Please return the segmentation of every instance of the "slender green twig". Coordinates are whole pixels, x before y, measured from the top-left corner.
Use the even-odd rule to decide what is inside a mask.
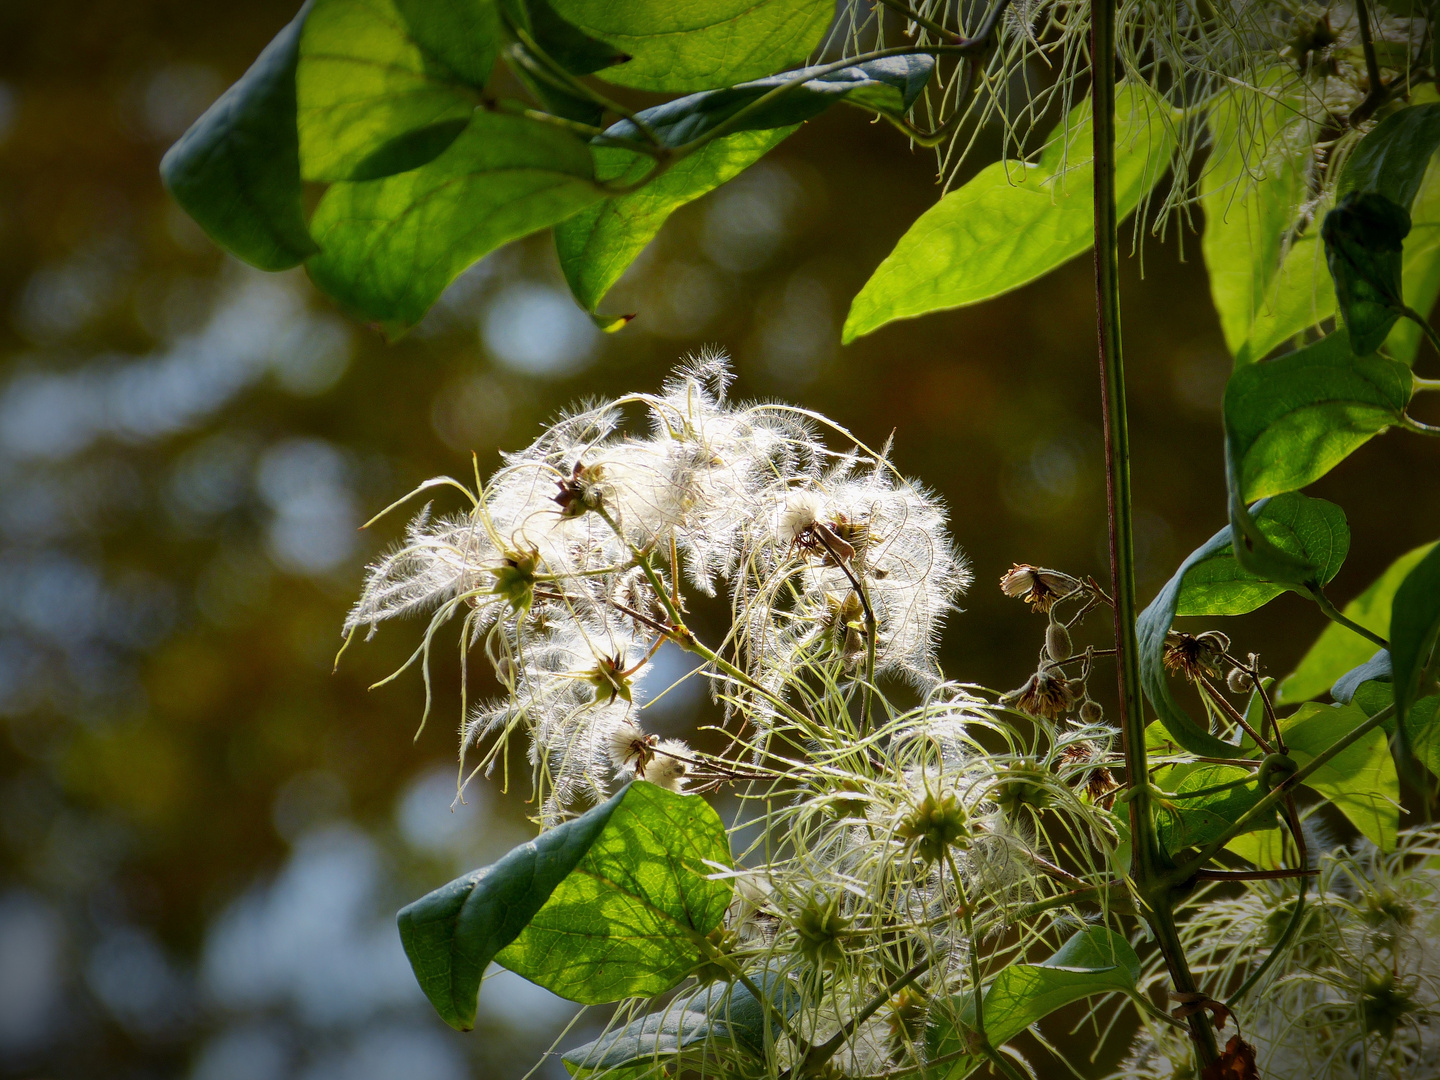
[[[1368,0],[1356,0],[1355,6],[1357,15],[1369,86],[1365,97],[1349,116],[1349,123],[1353,128],[1370,117],[1388,96],[1389,88],[1383,84],[1372,36]]]
[[[1320,610],[1332,621],[1364,637],[1382,649],[1389,649],[1389,643],[1386,639],[1348,618],[1332,604],[1319,587],[1311,586],[1310,592]]]
[[[1091,41],[1096,285],[1111,573],[1113,585],[1115,636],[1119,654],[1117,667],[1120,717],[1132,842],[1132,874],[1146,908],[1145,915],[1177,990],[1186,994],[1197,991],[1174,920],[1173,903],[1162,869],[1166,859],[1159,846],[1151,807],[1136,625],[1138,611],[1134,567],[1134,542],[1118,274],[1118,223],[1115,174],[1116,0],[1091,0]],[[1219,1057],[1214,1032],[1206,1016],[1189,1017],[1190,1033],[1202,1068]]]
[[[952,43],[964,40],[959,34],[949,30],[939,23],[929,18],[912,8],[902,0],[878,0],[882,5],[899,14],[907,20],[925,28],[944,40]]]

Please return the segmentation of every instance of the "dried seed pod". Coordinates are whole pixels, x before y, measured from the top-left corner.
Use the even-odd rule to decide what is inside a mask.
[[[1058,622],[1052,622],[1047,626],[1046,637],[1046,649],[1050,657],[1056,661],[1064,661],[1069,659],[1072,654],[1072,642],[1071,637],[1066,627]]]
[[[1235,694],[1241,694],[1250,691],[1254,685],[1251,675],[1246,671],[1238,667],[1233,667],[1227,675],[1227,685],[1230,691]]]

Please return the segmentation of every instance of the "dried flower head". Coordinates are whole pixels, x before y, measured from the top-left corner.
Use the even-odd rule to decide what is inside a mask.
[[[1205,631],[1198,635],[1173,630],[1166,633],[1163,657],[1164,666],[1170,671],[1183,673],[1191,683],[1202,677],[1213,679],[1220,678],[1224,672],[1224,659],[1230,647],[1229,637],[1218,631]]]
[[[1084,587],[1079,580],[1057,571],[1017,563],[1001,577],[1000,586],[1006,596],[1025,599],[1036,612],[1046,613],[1058,601],[1073,595]]]
[[[1023,687],[1006,695],[1005,701],[1023,712],[1033,716],[1057,721],[1074,707],[1076,696],[1071,683],[1059,669],[1042,668],[1033,674]]]

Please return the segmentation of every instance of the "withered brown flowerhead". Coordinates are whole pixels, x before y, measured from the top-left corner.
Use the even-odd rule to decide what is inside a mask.
[[[1005,595],[1014,598],[1023,598],[1038,612],[1048,612],[1055,602],[1073,594],[1081,587],[1081,583],[1074,578],[1060,572],[1033,566],[1029,564],[1013,564],[1011,569],[1002,576],[1000,586]]]
[[[1033,716],[1057,721],[1075,705],[1075,693],[1068,680],[1058,671],[1041,670],[1034,673],[1024,686],[1006,697],[1019,710]]]
[[[1165,668],[1172,672],[1182,672],[1190,682],[1194,682],[1202,676],[1218,680],[1224,673],[1224,657],[1231,645],[1227,635],[1218,631],[1205,631],[1197,636],[1174,630],[1167,632],[1163,657]]]

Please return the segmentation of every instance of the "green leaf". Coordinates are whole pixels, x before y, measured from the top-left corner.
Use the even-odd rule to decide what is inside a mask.
[[[297,84],[301,166],[306,179],[328,181],[375,179],[413,169],[437,157],[463,132],[491,71],[501,42],[499,18],[493,0],[316,0],[301,40]]]
[[[735,177],[794,131],[794,126],[761,131],[747,131],[716,139],[684,159],[639,190],[589,206],[554,228],[559,261],[575,298],[586,310],[595,311],[602,299],[655,236],[673,211]],[[631,183],[653,167],[642,155],[612,147],[594,149],[598,179]]]
[[[1330,623],[1291,674],[1284,679],[1276,696],[1276,704],[1291,704],[1313,698],[1325,692],[1346,672],[1364,663],[1375,651],[1374,643],[1340,624]],[[1389,637],[1392,600],[1399,585],[1420,560],[1437,545],[1431,543],[1416,548],[1401,556],[1358,596],[1344,607],[1343,613],[1347,618],[1385,638]]]
[[[1440,296],[1440,161],[1433,161],[1411,206],[1412,229],[1404,244],[1402,276],[1405,301],[1411,308],[1422,314],[1431,312]],[[1383,349],[1390,357],[1413,366],[1424,332],[1413,320],[1402,319],[1397,322],[1386,339]]]
[[[1093,246],[1093,181],[1089,105],[1078,105],[1049,138],[1038,162],[1002,161],[991,165],[918,218],[854,299],[842,334],[847,343],[895,320],[977,303],[1033,281]],[[1168,168],[1179,114],[1145,86],[1127,82],[1117,92],[1117,210],[1122,217],[1132,211]]]
[[[1352,192],[1376,192],[1407,210],[1415,198],[1435,151],[1440,148],[1440,104],[1431,103],[1405,108],[1385,118],[1366,135],[1347,158],[1337,189],[1342,196]]]
[[[173,197],[213,240],[253,266],[272,271],[293,267],[317,250],[304,221],[296,123],[295,73],[300,36],[310,5],[306,3],[294,19],[273,39],[239,81],[229,88],[166,153],[160,165],[161,178]]]
[[[1226,342],[1238,366],[1260,358],[1276,344],[1333,312],[1333,295],[1323,315],[1305,310],[1321,299],[1316,286],[1331,287],[1317,257],[1313,234],[1292,236],[1297,206],[1306,201],[1315,126],[1286,94],[1285,85],[1294,81],[1290,72],[1274,71],[1260,82],[1271,93],[1260,97],[1250,88],[1218,96],[1207,115],[1212,151],[1199,183],[1206,224],[1201,244],[1213,298]],[[1279,340],[1272,339],[1274,330],[1283,325]]]
[[[800,64],[818,46],[835,12],[831,0],[626,0],[550,0],[558,16],[588,36],[606,42],[633,59],[600,73],[600,77],[613,83],[650,91],[687,92],[729,85]]]
[[[473,262],[503,244],[556,223],[602,196],[592,179],[592,160],[584,142],[549,125],[514,116],[478,112],[462,136],[437,159],[419,169],[380,180],[335,184],[327,191],[312,219],[312,231],[324,250],[309,262],[310,273],[323,290],[359,313],[384,325],[393,336],[417,322],[449,283]]]
[[[1161,807],[1157,813],[1157,832],[1163,848],[1172,854],[1186,847],[1203,845],[1219,836],[1257,803],[1265,793],[1256,780],[1255,770],[1234,766],[1200,764],[1188,770],[1167,801],[1170,805]],[[1266,818],[1253,824],[1256,829],[1268,828],[1274,823]]]
[[[653,237],[673,211],[736,176],[794,131],[796,126],[840,99],[897,116],[904,115],[922,91],[935,65],[930,57],[892,57],[862,64],[800,83],[779,99],[739,120],[735,133],[719,137],[681,159],[638,190],[586,209],[555,230],[560,262],[577,300],[591,312]],[[676,147],[707,133],[765,94],[805,76],[806,68],[724,90],[693,95],[642,111],[638,116],[663,143]],[[635,124],[627,120],[616,124],[594,141],[597,179],[624,186],[641,182],[655,167],[653,159],[606,141],[644,138]]]
[[[1230,452],[1239,466],[1242,495],[1246,501],[1296,490],[1320,478],[1376,434],[1399,421],[1413,391],[1413,376],[1404,364],[1378,356],[1359,358],[1352,353],[1347,334],[1333,333],[1313,344],[1271,361],[1238,367],[1227,384],[1224,400],[1224,416]]]
[[[1166,731],[1183,749],[1202,756],[1231,756],[1235,748],[1198,726],[1172,697],[1164,661],[1165,638],[1176,615],[1234,615],[1252,611],[1288,589],[1303,590],[1291,583],[1267,580],[1243,568],[1235,557],[1228,526],[1191,553],[1136,621],[1142,687]],[[1251,509],[1258,533],[1287,557],[1310,568],[1311,576],[1320,583],[1328,582],[1338,570],[1348,550],[1349,533],[1342,510],[1332,504],[1293,492],[1257,502]]]
[[[800,1007],[801,996],[780,972],[764,971],[751,978],[770,1003],[768,1011],[743,984],[716,984],[671,1002],[660,1012],[649,1014],[563,1054],[561,1060],[572,1076],[617,1075],[629,1080],[661,1074],[667,1068],[672,1075],[687,1066],[699,1068],[704,1061],[736,1055],[764,1061],[765,1047],[775,1040],[777,1015],[789,1020]]]
[[[586,75],[627,61],[631,58],[620,49],[591,37],[561,17],[548,0],[502,0],[501,14],[512,26],[521,30],[550,58],[571,74]]]
[[[1103,926],[1093,926],[1076,932],[1054,955],[1040,964],[1012,964],[1000,971],[983,993],[985,1033],[991,1045],[998,1048],[1049,1014],[1072,1003],[1096,995],[1116,992],[1134,995],[1141,968],[1138,957],[1126,939]],[[926,1032],[928,1057],[933,1059],[965,1049],[969,1040],[958,1026],[972,1027],[976,1019],[972,992],[950,998],[948,1011],[954,1019],[933,1020]],[[964,1055],[933,1075],[950,1080],[960,1080],[985,1064],[986,1058],[979,1053]]]
[[[1315,582],[1323,586],[1337,574],[1348,552],[1350,535],[1343,511],[1332,503],[1291,492],[1256,503],[1252,511],[1262,534],[1280,550],[1315,567]],[[1224,539],[1218,548],[1192,564],[1186,572],[1174,612],[1179,616],[1239,615],[1253,611],[1294,586],[1267,580],[1243,568],[1233,554],[1227,529],[1220,531],[1209,543]]]
[[[1238,835],[1226,844],[1226,848],[1243,858],[1257,868],[1266,870],[1282,868],[1284,861],[1284,845],[1285,833],[1277,826]]]
[[[1324,764],[1303,782],[1333,803],[1369,839],[1384,851],[1393,850],[1398,826],[1399,780],[1385,733],[1378,729],[1371,731]],[[1357,705],[1331,706],[1308,703],[1280,723],[1290,757],[1302,768],[1367,719],[1366,713]]]
[[[1406,711],[1405,730],[1408,743],[1414,756],[1432,773],[1440,777],[1440,695],[1424,697],[1414,702]],[[1370,716],[1393,703],[1393,684],[1388,681],[1371,680],[1361,683],[1355,691],[1352,701]],[[1394,736],[1397,730],[1395,717],[1391,716],[1382,726],[1387,735]]]
[[[1411,705],[1420,697],[1427,695],[1435,674],[1431,657],[1440,634],[1440,546],[1435,546],[1417,562],[1396,589],[1391,609],[1390,634],[1396,713],[1402,724]]]
[[[680,796],[638,780],[590,811],[509,852],[499,862],[461,877],[402,909],[398,917],[401,939],[420,985],[443,1019],[463,1031],[473,1026],[481,978],[491,959],[571,999],[590,1003],[665,991],[694,969],[701,955],[697,941],[719,925],[732,890],[730,882],[709,880],[707,863],[730,866],[728,843],[718,815],[698,796]]]
[[[1402,264],[1403,240],[1412,227],[1407,209],[1375,192],[1351,192],[1343,197],[1324,219],[1322,234],[1339,305],[1354,351],[1361,356],[1374,352],[1385,339],[1401,314],[1403,302]]]
[[[627,813],[614,815],[569,877],[565,878],[519,936],[495,957],[501,965],[567,999],[592,1004],[664,993],[694,971],[705,959],[704,937],[720,925],[734,889],[730,879],[712,880],[709,875],[732,865],[724,826],[715,811],[700,796],[680,796],[641,781],[627,788]]]

